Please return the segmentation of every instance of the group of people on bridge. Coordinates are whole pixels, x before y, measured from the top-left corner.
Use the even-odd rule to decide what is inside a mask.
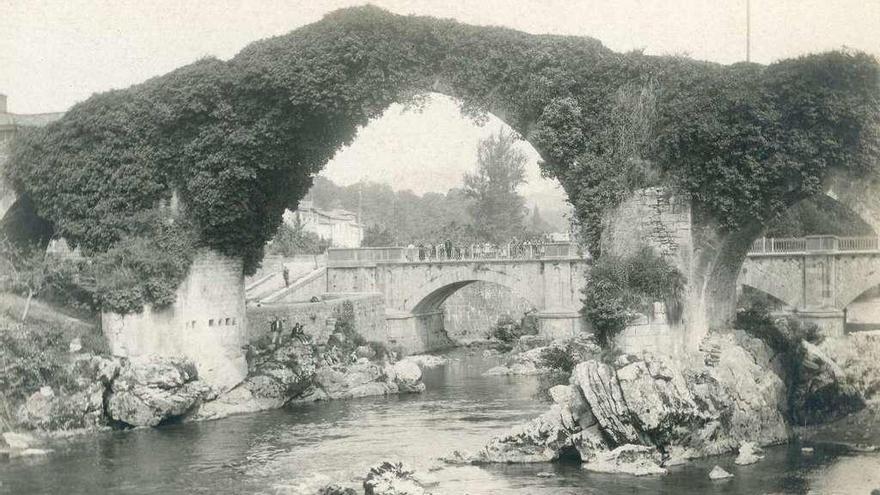
[[[448,239],[445,242],[410,244],[405,248],[405,257],[407,261],[432,261],[455,260],[484,259],[536,259],[544,257],[547,253],[547,245],[554,244],[548,235],[521,239],[514,238],[506,243],[493,243],[489,242],[464,244],[456,243]]]

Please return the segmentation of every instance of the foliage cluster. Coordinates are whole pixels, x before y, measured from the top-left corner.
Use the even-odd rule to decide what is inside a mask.
[[[508,345],[516,343],[523,335],[538,335],[537,324],[534,317],[526,316],[520,321],[516,321],[509,315],[502,315],[496,322],[489,334],[489,338],[493,339]]]
[[[657,301],[665,302],[667,309],[667,317],[673,322],[680,317],[681,300],[685,281],[683,275],[667,260],[649,247],[643,246],[635,254],[626,257],[607,254],[598,259],[590,272],[587,286],[584,290],[585,295],[583,312],[592,326],[597,340],[600,345],[608,347],[616,336],[639,314],[651,315],[653,303]]]
[[[880,69],[869,54],[840,51],[777,62],[771,65],[737,64],[728,67],[681,58],[613,53],[594,39],[521,33],[509,29],[467,26],[448,20],[398,16],[370,6],[338,11],[286,35],[252,43],[229,61],[205,59],[128,89],[98,94],[72,108],[63,118],[14,142],[6,174],[17,191],[29,194],[39,215],[53,223],[57,234],[91,252],[106,252],[134,234],[129,227],[135,215],[179,194],[196,245],[243,257],[247,274],[257,269],[265,243],[276,231],[285,207],[295,207],[320,169],[341,146],[351,143],[358,129],[390,105],[426,91],[440,91],[459,99],[465,112],[475,116],[490,110],[533,143],[544,159],[543,172],[559,179],[583,224],[594,228],[601,213],[616,201],[618,191],[658,177],[690,196],[698,210],[729,230],[769,220],[779,210],[821,191],[823,179],[833,168],[856,173],[874,172],[880,152]],[[606,177],[618,184],[598,196]]]
[[[809,235],[835,235],[844,237],[851,236],[855,237],[875,235],[872,227],[856,214],[833,199],[825,195],[820,195],[804,200],[792,206],[770,222],[763,234],[767,237],[783,238],[788,237],[801,237]]]
[[[58,322],[32,318],[26,323],[12,323],[19,317],[10,313],[5,305],[0,314],[0,430],[15,424],[16,405],[22,403],[29,395],[45,386],[51,387],[57,392],[80,390],[82,377],[69,351],[70,342],[75,338],[80,338],[83,353],[106,354],[108,350],[99,329],[81,325],[63,325]]]
[[[282,222],[267,248],[268,254],[274,254],[287,257],[302,254],[321,254],[325,252],[330,245],[330,241],[322,239],[314,233],[305,230],[297,217],[293,225],[289,225],[287,222]]]

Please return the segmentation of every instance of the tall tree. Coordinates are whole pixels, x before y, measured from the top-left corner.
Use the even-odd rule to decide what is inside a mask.
[[[464,174],[465,193],[475,201],[468,207],[475,228],[487,240],[494,242],[502,242],[522,232],[524,227],[525,209],[524,198],[517,192],[517,188],[525,182],[525,169],[526,157],[524,153],[515,147],[517,135],[502,130],[480,141],[478,148],[478,168],[476,174]]]

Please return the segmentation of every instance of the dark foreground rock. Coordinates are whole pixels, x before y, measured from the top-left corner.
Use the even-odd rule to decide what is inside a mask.
[[[798,350],[799,360],[791,386],[790,405],[793,422],[799,425],[813,425],[833,421],[865,407],[865,401],[857,388],[849,382],[842,368],[818,347],[806,341],[802,341]]]
[[[558,387],[551,392],[555,403],[547,413],[492,440],[477,453],[453,455],[453,460],[468,462],[543,462],[566,458],[579,458],[587,469],[605,472],[624,472],[634,474],[663,474],[664,467],[687,459],[735,451],[746,442],[761,446],[785,442],[791,434],[785,418],[786,392],[782,379],[758,362],[762,359],[748,352],[730,336],[716,336],[712,360],[699,355],[676,359],[649,353],[619,356],[612,364],[593,358],[579,363],[572,372],[568,391]]]
[[[165,421],[183,416],[210,392],[210,388],[199,381],[195,365],[184,358],[153,358],[138,358],[125,361],[116,378],[112,383],[107,401],[107,412],[112,419],[131,426],[155,426]]]
[[[120,360],[88,354],[75,354],[65,368],[65,385],[56,387],[44,386],[30,394],[17,410],[18,427],[28,430],[46,431],[69,430],[89,430],[103,428],[107,423],[104,410],[104,396],[107,388],[119,372]]]
[[[371,468],[363,484],[364,490],[364,495],[431,495],[417,478],[416,472],[402,463],[384,462]]]

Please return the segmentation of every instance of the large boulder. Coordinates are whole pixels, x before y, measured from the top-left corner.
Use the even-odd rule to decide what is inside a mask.
[[[662,460],[662,455],[654,446],[648,446],[627,444],[610,451],[600,453],[591,460],[583,465],[583,469],[595,472],[620,474],[628,474],[639,476],[662,474],[666,474],[667,470],[661,466]]]
[[[164,421],[182,416],[189,411],[204,397],[210,392],[210,387],[198,381],[195,364],[183,358],[174,358],[142,357],[125,361],[112,385],[107,402],[107,411],[112,419],[131,426],[155,426]]]
[[[785,415],[787,405],[785,385],[781,378],[756,359],[755,355],[739,345],[732,335],[713,336],[717,353],[716,360],[710,365],[701,366],[695,362],[684,363],[682,367],[695,400],[708,415],[715,418],[690,436],[686,445],[695,449],[702,455],[712,455],[735,451],[744,442],[753,442],[761,447],[786,442],[791,434]]]
[[[642,443],[644,437],[636,428],[633,423],[633,418],[618,381],[615,370],[607,364],[594,359],[577,364],[571,376],[572,384],[578,387],[603,431],[615,445]]]
[[[592,464],[595,470],[647,474],[664,472],[660,465],[670,465],[692,458],[734,451],[746,441],[761,446],[783,442],[788,439],[790,433],[784,414],[786,401],[784,384],[779,377],[766,367],[769,356],[756,357],[727,336],[712,345],[712,360],[701,355],[681,357],[675,360],[664,356],[649,354],[620,356],[612,363],[593,358],[579,363],[572,372],[569,386],[558,386],[549,390],[554,403],[546,414],[491,440],[478,454],[465,458],[473,462],[531,462],[550,461],[575,454],[586,464]],[[661,452],[666,454],[666,463],[661,458]]]
[[[364,495],[430,495],[418,478],[415,471],[401,462],[394,463],[386,461],[371,468],[363,484],[364,490]]]
[[[79,354],[66,367],[64,385],[56,388],[45,386],[32,393],[18,409],[17,418],[20,426],[27,429],[49,431],[79,429],[94,429],[104,427],[105,423],[103,400],[105,391],[118,372],[120,361],[88,354]]]
[[[516,463],[547,462],[578,453],[578,445],[574,442],[586,442],[590,440],[573,436],[581,432],[581,428],[575,420],[569,407],[565,405],[554,404],[549,410],[540,416],[524,424],[515,426],[507,433],[494,437],[475,455],[469,458],[471,462],[480,463],[488,462],[495,463]]]
[[[394,380],[401,392],[421,392],[425,390],[425,385],[421,382],[422,374],[421,369],[417,363],[409,360],[402,360],[393,365]]]
[[[800,359],[796,366],[789,402],[792,418],[799,425],[810,425],[832,421],[848,414],[862,409],[865,405],[865,401],[855,386],[849,383],[844,372],[837,363],[818,347],[806,341],[801,341],[797,354]]]

